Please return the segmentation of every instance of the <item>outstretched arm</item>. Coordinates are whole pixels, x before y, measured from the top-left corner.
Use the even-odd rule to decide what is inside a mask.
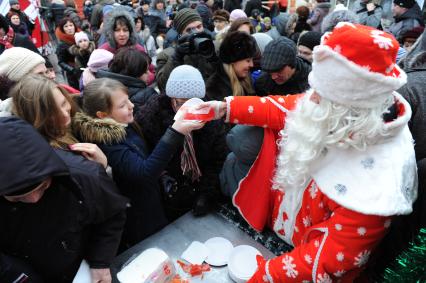
[[[214,101],[206,102],[200,105],[198,109],[206,107],[212,107],[215,111],[215,118],[217,119],[225,117],[225,122],[264,127],[279,130],[284,127],[285,119],[287,113],[295,108],[297,100],[303,96],[302,94],[298,95],[278,96],[257,97],[259,96],[240,96],[226,97],[224,102]]]

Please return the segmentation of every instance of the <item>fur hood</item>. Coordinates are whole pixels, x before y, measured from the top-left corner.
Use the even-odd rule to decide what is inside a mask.
[[[138,39],[137,35],[135,31],[135,27],[134,20],[130,13],[125,9],[120,7],[117,7],[113,9],[113,10],[110,14],[106,22],[105,23],[104,29],[105,35],[110,46],[114,49],[118,48],[114,39],[114,24],[117,17],[124,16],[129,22],[131,27],[128,44],[126,45],[130,46],[134,45],[138,43]]]
[[[83,50],[75,44],[73,45],[68,49],[69,53],[75,56],[84,56],[88,54],[91,54],[96,48],[95,44],[93,41],[89,41],[89,47],[87,50]]]
[[[84,142],[88,142],[98,144],[112,144],[119,143],[125,140],[126,136],[126,126],[122,124],[117,123],[112,119],[103,119],[93,118],[82,112],[77,112],[74,117],[72,123],[72,130],[75,136],[80,140]]]

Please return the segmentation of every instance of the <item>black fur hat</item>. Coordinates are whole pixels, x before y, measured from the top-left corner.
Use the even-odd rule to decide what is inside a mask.
[[[235,62],[248,58],[256,57],[258,51],[255,39],[250,35],[244,32],[236,31],[227,34],[222,43],[219,50],[219,57],[223,63],[229,64]]]

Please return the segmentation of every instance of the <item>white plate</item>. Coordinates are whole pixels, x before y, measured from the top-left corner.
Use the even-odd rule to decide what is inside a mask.
[[[253,275],[257,269],[257,265],[256,256],[262,254],[258,250],[250,246],[246,245],[241,245],[234,248],[231,253],[228,263],[228,269],[230,277],[237,283],[242,283],[248,281]]]
[[[205,261],[209,264],[213,266],[222,266],[227,264],[231,251],[232,253],[233,247],[232,243],[228,240],[222,237],[215,237],[209,239],[204,243],[210,251],[209,255],[208,256]]]
[[[192,264],[197,264],[199,265],[203,263],[209,254],[209,249],[202,243],[198,241],[193,241],[189,246],[183,253],[181,256],[181,258],[187,261]]]

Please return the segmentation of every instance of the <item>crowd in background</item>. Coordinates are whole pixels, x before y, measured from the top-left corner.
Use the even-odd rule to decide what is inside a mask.
[[[143,0],[139,1],[87,0],[78,8],[72,0],[53,0],[40,10],[52,31],[50,35],[56,54],[48,54],[36,48],[31,39],[34,24],[21,10],[18,0],[10,0],[10,12],[0,16],[0,117],[8,117],[0,128],[1,154],[7,168],[0,176],[0,230],[0,266],[5,265],[11,280],[23,270],[35,280],[40,277],[51,282],[70,282],[84,257],[89,261],[93,278],[109,281],[109,264],[118,251],[123,251],[156,232],[186,212],[203,215],[213,210],[217,204],[230,199],[256,159],[263,133],[261,128],[228,124],[218,120],[207,123],[194,123],[175,118],[175,114],[188,99],[221,100],[228,96],[248,96],[289,95],[303,93],[310,88],[308,77],[312,67],[312,53],[325,32],[329,32],[340,22],[358,23],[391,33],[401,43],[396,61],[408,71],[408,84],[400,91],[413,107],[411,129],[415,142],[416,158],[421,163],[426,156],[424,136],[424,88],[426,39],[423,35],[424,21],[422,9],[415,0],[394,0],[392,8],[393,21],[389,22],[379,1],[361,0],[331,3],[327,0],[296,1],[296,6],[289,7],[290,1],[265,2],[258,0],[197,0]],[[44,238],[45,246],[36,246],[31,243]],[[41,221],[46,217],[52,220],[47,223]]]

